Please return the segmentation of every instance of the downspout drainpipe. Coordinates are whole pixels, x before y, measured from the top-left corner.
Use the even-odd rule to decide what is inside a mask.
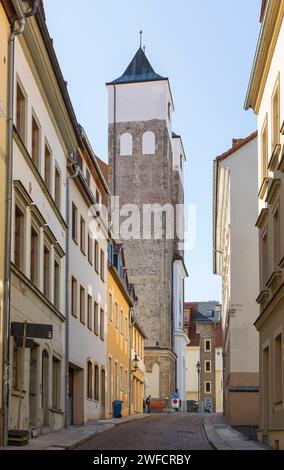
[[[7,445],[8,439],[8,420],[9,398],[9,368],[10,364],[9,357],[10,350],[9,346],[10,338],[10,281],[11,277],[10,266],[11,259],[12,211],[12,197],[13,175],[13,119],[14,97],[14,57],[15,37],[21,34],[24,30],[26,23],[26,19],[19,0],[11,0],[17,15],[17,19],[12,26],[8,42],[8,78],[7,101],[7,142],[6,187],[5,216],[5,250],[4,281],[3,318],[3,383],[2,410],[3,446]]]
[[[65,412],[64,423],[66,429],[69,425],[69,360],[69,347],[70,309],[70,242],[70,211],[71,203],[70,205],[71,197],[71,180],[77,178],[79,171],[79,167],[77,164],[76,167],[75,174],[67,176],[66,185],[66,223],[67,227],[66,236],[66,278],[65,289],[66,287],[65,296],[66,311],[65,320],[65,385]],[[74,156],[71,156],[73,163],[75,160]]]
[[[133,314],[133,323],[132,320],[132,313],[134,313],[134,308],[130,314],[130,322],[131,326],[130,331],[130,341],[129,366],[129,411],[129,415],[131,415],[132,396],[133,392],[133,383],[132,378],[133,380],[132,373],[132,358],[131,356],[133,344],[133,339],[134,327],[136,323],[136,319]]]
[[[113,135],[113,196],[116,196],[116,87],[114,84],[114,116]]]

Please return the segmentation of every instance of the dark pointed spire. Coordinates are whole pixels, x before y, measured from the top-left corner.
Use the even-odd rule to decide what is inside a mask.
[[[160,80],[164,80],[165,78],[159,75],[154,71],[143,50],[140,46],[137,52],[129,65],[125,71],[122,76],[110,83],[115,84],[133,82],[151,81]],[[141,38],[141,47],[142,45],[142,36]]]

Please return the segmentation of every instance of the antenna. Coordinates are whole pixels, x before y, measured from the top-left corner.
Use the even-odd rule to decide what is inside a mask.
[[[142,42],[143,32],[141,29],[139,33],[140,35],[140,48],[142,48]]]

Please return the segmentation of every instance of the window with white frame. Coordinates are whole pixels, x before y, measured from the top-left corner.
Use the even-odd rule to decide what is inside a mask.
[[[26,95],[22,87],[18,81],[17,85],[16,98],[16,127],[19,134],[24,144],[25,143],[26,129]]]
[[[14,235],[14,262],[17,267],[22,270],[24,269],[25,255],[25,214],[24,210],[20,205],[16,204],[15,207],[15,212]]]

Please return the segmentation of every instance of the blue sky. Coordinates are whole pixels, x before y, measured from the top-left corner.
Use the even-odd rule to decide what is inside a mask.
[[[105,83],[121,75],[139,47],[139,30],[143,29],[147,55],[156,72],[170,79],[175,106],[173,130],[182,136],[187,157],[185,176],[185,202],[197,205],[197,240],[194,249],[186,255],[186,262],[189,273],[185,294],[186,300],[221,300],[221,278],[212,275],[212,160],[230,147],[232,138],[245,137],[256,129],[256,119],[252,112],[243,111],[243,105],[259,31],[259,17],[261,0],[133,0],[80,0],[45,0],[47,22],[69,91],[79,122],[84,126],[95,151],[102,159],[107,160],[107,97]]]

